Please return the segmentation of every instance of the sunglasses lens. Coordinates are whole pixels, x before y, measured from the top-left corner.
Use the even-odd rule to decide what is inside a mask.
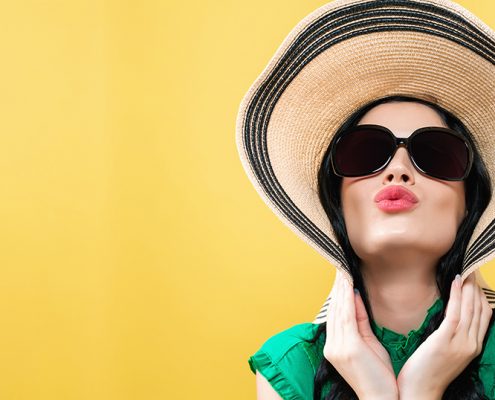
[[[389,159],[394,149],[395,145],[392,137],[385,132],[378,129],[368,128],[362,128],[347,132],[336,142],[334,152],[334,166],[339,173],[345,176],[360,176],[370,174],[380,169]]]
[[[438,178],[455,179],[461,179],[464,175],[469,163],[469,151],[464,141],[460,138],[448,133],[434,130],[420,133],[414,137],[410,145],[410,150],[417,165],[427,174]]]

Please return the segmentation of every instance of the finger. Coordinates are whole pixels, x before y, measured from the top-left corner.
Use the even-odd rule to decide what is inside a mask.
[[[336,306],[338,310],[339,322],[339,324],[335,327],[340,330],[338,332],[342,332],[344,325],[343,315],[344,307],[344,301],[343,282],[342,273],[339,273],[338,292],[338,296]]]
[[[332,298],[335,298],[335,295],[337,291],[337,287],[339,274],[339,270],[337,270],[335,276],[331,292],[330,295],[331,293]]]
[[[493,310],[490,305],[483,290],[480,287],[481,293],[481,302],[482,310],[480,323],[480,327],[478,333],[478,343],[482,346],[484,338],[488,329],[491,317],[492,317]]]
[[[330,328],[332,323],[331,319],[333,318],[334,310],[335,299],[336,289],[336,275],[335,277],[332,286],[332,288],[329,297],[330,298],[327,309],[327,335],[331,335]]]
[[[347,324],[348,328],[352,329],[352,334],[356,334],[357,330],[355,311],[354,292],[351,284],[348,279],[344,277],[343,280],[343,285],[345,308],[345,320]]]
[[[346,337],[346,332],[349,327],[348,323],[348,319],[346,311],[347,304],[345,296],[346,292],[345,291],[345,279],[342,272],[340,272],[339,277],[339,293],[338,302],[337,306],[339,315],[339,322],[336,326],[337,334],[340,335],[340,343],[343,344]]]
[[[336,303],[338,288],[338,270],[337,270],[332,289],[331,293],[331,297],[329,305],[327,312],[327,337],[333,338],[335,333],[335,316],[336,310],[335,312],[336,307],[335,303]]]
[[[342,272],[339,276],[339,297],[338,301],[339,315],[340,324],[336,327],[338,330],[338,332],[341,336],[342,344],[346,337],[349,331],[348,303],[346,299],[346,294],[345,279]]]
[[[333,308],[335,303],[336,288],[337,278],[337,274],[336,274],[333,282],[331,290],[329,296],[328,310],[330,310],[330,308]]]
[[[475,284],[474,279],[474,274],[470,274],[463,283],[461,297],[461,311],[459,325],[460,331],[463,332],[463,337],[467,340],[468,336],[469,328],[472,322],[474,313],[474,289]]]
[[[362,337],[370,336],[372,333],[368,315],[362,298],[360,294],[355,294],[356,323],[358,331]]]
[[[462,281],[462,280],[457,283],[455,278],[451,284],[451,289],[444,321],[440,326],[439,330],[445,330],[452,338],[459,323],[460,318],[461,306],[461,288],[459,285]]]
[[[336,346],[340,346],[340,341],[342,336],[341,334],[342,330],[341,309],[342,302],[341,301],[341,275],[340,270],[336,276],[336,283],[335,281],[336,289],[334,307],[334,313],[333,332],[333,336],[334,342]]]
[[[478,338],[478,334],[480,323],[482,309],[481,298],[481,290],[476,282],[473,282],[475,286],[473,292],[474,292],[473,307],[473,316],[472,321],[469,328],[468,334],[470,339],[475,339],[479,347],[480,344]]]

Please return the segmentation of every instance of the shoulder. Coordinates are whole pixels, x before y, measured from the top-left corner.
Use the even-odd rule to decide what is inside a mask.
[[[249,364],[253,374],[258,370],[270,383],[273,388],[285,399],[302,399],[311,398],[313,392],[314,376],[321,360],[324,337],[324,332],[315,343],[311,342],[317,331],[319,325],[311,323],[300,323],[278,333],[266,340],[256,353],[249,358]]]
[[[309,323],[301,323],[284,330],[274,335],[264,342],[260,350],[269,352],[273,358],[273,361],[278,362],[290,351],[295,347],[308,344],[311,348],[312,343],[308,343],[313,338],[316,333],[318,326],[317,324]]]

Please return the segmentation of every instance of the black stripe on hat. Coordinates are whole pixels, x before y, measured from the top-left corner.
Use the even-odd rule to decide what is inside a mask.
[[[491,308],[495,308],[495,291],[492,290],[488,288],[482,287],[481,289],[483,290],[489,304],[490,304]]]
[[[494,233],[495,229],[495,221],[492,221],[483,231],[479,236],[476,245],[472,245],[469,250],[469,251],[466,252],[466,258],[472,254],[470,253],[474,253],[478,251],[480,247],[481,247],[486,244],[487,238],[489,238]]]
[[[493,239],[495,232],[495,221],[492,221],[484,230],[466,253],[464,257],[463,270],[467,269],[472,265],[478,260],[484,258],[495,250],[495,244]]]
[[[297,36],[253,95],[245,115],[243,136],[246,153],[255,175],[266,194],[282,213],[319,247],[341,263],[349,271],[342,249],[323,232],[297,208],[278,181],[271,166],[267,146],[266,133],[269,120],[274,107],[283,92],[300,70],[322,52],[339,42],[371,32],[402,31],[414,31],[441,37],[459,44],[495,64],[495,45],[487,34],[455,12],[436,5],[406,0],[374,0],[347,6],[324,14],[310,24]],[[473,252],[467,265],[462,266],[464,270],[492,250],[494,245],[490,244],[481,251]],[[492,243],[494,234],[488,229],[488,235],[482,240]],[[476,239],[472,247],[480,245]]]

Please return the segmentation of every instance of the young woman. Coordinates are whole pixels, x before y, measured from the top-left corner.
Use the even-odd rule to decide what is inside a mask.
[[[301,323],[271,337],[249,360],[252,371],[256,373],[259,399],[495,399],[495,332],[493,324],[494,295],[477,269],[494,257],[495,203],[493,193],[495,141],[495,35],[487,26],[459,5],[445,0],[379,1],[342,0],[329,3],[306,18],[291,32],[244,99],[238,116],[237,143],[246,172],[264,200],[298,235],[337,267],[337,277],[328,300],[313,323]]]
[[[316,393],[328,381],[338,382],[333,389],[334,393],[342,391],[348,395],[361,390],[360,398],[397,398],[400,390],[400,398],[440,399],[445,394],[445,398],[462,398],[460,389],[480,395],[479,376],[488,395],[493,396],[495,380],[495,367],[492,363],[495,346],[492,311],[486,297],[471,273],[460,290],[453,277],[462,272],[462,259],[469,238],[490,197],[490,182],[489,177],[469,134],[456,117],[436,106],[417,100],[395,96],[376,101],[352,115],[335,135],[336,139],[349,135],[335,147],[335,140],[324,158],[319,172],[321,200],[342,246],[348,255],[355,286],[361,293],[354,302],[351,290],[339,273],[336,289],[344,303],[330,302],[326,331],[326,345],[316,381]],[[426,127],[444,127],[459,133],[473,150],[473,163],[465,179],[453,181],[441,179],[422,172],[411,158],[405,147],[398,147],[390,161],[380,171],[353,177],[338,177],[332,167],[332,156],[344,166],[348,155],[342,146],[351,144],[356,135],[370,135],[360,145],[354,144],[353,152],[379,150],[385,146],[378,131],[357,128],[369,124],[382,126],[392,131],[396,137],[406,138],[419,129]],[[385,191],[398,188],[403,200],[376,200]],[[424,133],[424,141],[439,139],[433,131]],[[324,322],[318,330],[316,338],[325,331]],[[450,306],[444,320],[443,304]],[[342,359],[357,354],[356,360]],[[344,318],[350,318],[352,322],[346,326]],[[443,158],[442,164],[445,168],[449,161]],[[443,151],[437,157],[450,156]],[[490,336],[489,347],[484,346]],[[485,334],[490,323],[490,334]],[[351,342],[350,350],[344,347]]]

